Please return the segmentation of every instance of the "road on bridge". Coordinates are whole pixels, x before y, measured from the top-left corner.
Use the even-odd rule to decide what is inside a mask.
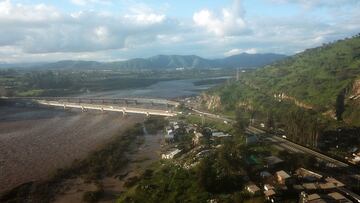
[[[161,116],[172,117],[177,115],[179,113],[165,110],[151,109],[139,108],[122,106],[108,105],[89,104],[83,103],[72,103],[66,102],[50,101],[38,100],[37,102],[42,105],[51,106],[61,107],[66,108],[75,108],[85,110],[96,110],[105,111],[116,112],[120,112],[124,115],[132,113],[135,114],[139,114],[152,115]]]

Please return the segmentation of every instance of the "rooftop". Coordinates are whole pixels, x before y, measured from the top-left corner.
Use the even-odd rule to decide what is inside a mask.
[[[282,178],[282,179],[286,179],[291,177],[289,174],[282,170],[281,171],[277,171],[276,174],[278,176]]]
[[[351,201],[339,193],[337,192],[332,192],[334,193],[329,193],[328,196],[329,196],[335,200],[337,201],[341,201],[343,203],[349,203],[353,202]]]
[[[275,165],[279,163],[281,163],[284,161],[278,157],[274,156],[268,156],[270,157],[266,157],[265,160],[268,165]]]
[[[276,194],[274,190],[266,190],[265,192],[264,190],[264,195],[267,197],[272,196]]]
[[[248,191],[252,193],[256,193],[256,192],[260,191],[260,189],[257,185],[253,184],[251,184],[246,187]]]

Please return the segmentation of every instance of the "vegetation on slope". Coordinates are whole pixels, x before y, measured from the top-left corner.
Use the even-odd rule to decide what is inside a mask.
[[[231,84],[222,86],[211,93],[220,96],[223,110],[225,110],[241,107],[251,108],[261,112],[266,113],[271,109],[278,109],[278,103],[285,103],[290,102],[304,109],[311,109],[319,113],[325,114],[329,117],[337,118],[341,120],[345,111],[345,119],[350,116],[355,117],[349,113],[348,108],[358,111],[354,103],[350,103],[348,98],[352,93],[353,89],[353,85],[360,76],[360,35],[351,38],[324,45],[318,48],[310,49],[269,66],[242,74],[239,82],[235,82]],[[360,124],[355,120],[346,120],[351,124]]]
[[[310,49],[264,68],[246,72],[241,74],[239,81],[234,81],[209,91],[204,97],[203,102],[210,110],[221,111],[233,116],[236,111],[246,120],[254,119],[265,124],[268,129],[281,133],[286,133],[287,138],[304,145],[324,149],[325,144],[323,137],[340,127],[360,126],[360,104],[358,100],[360,93],[360,34],[351,38],[324,45],[318,48]],[[214,107],[209,106],[212,97],[220,100]],[[340,150],[347,151],[350,145]],[[337,148],[332,154],[337,155],[342,153],[336,152]],[[330,153],[330,149],[325,151]]]

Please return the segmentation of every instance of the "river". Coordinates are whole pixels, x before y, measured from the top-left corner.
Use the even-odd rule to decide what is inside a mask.
[[[161,81],[147,87],[141,88],[121,90],[116,90],[97,92],[92,92],[81,95],[81,96],[86,97],[96,97],[113,98],[134,97],[157,98],[171,99],[174,98],[192,96],[200,94],[200,92],[208,89],[217,85],[224,81],[220,79],[226,79],[230,77],[218,77],[216,78],[194,79],[173,80],[165,81]],[[194,85],[194,82],[208,79],[219,79],[219,82],[219,83],[215,84],[198,85]]]

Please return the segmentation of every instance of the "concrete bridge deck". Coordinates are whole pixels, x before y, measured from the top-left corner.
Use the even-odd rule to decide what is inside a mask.
[[[81,97],[1,97],[2,99],[15,100],[32,100],[53,101],[71,102],[76,103],[99,103],[106,104],[104,103],[119,104],[144,104],[159,105],[163,105],[176,107],[180,105],[180,102],[165,99],[145,98],[103,98]]]
[[[63,107],[64,109],[69,108],[75,108],[83,110],[83,111],[88,110],[96,110],[114,112],[120,112],[124,115],[131,114],[144,114],[148,116],[151,115],[161,116],[172,117],[177,115],[177,112],[171,112],[173,111],[155,109],[139,108],[123,106],[113,105],[98,104],[76,103],[64,102],[54,101],[40,100],[36,100],[36,102],[42,105],[59,107]]]

